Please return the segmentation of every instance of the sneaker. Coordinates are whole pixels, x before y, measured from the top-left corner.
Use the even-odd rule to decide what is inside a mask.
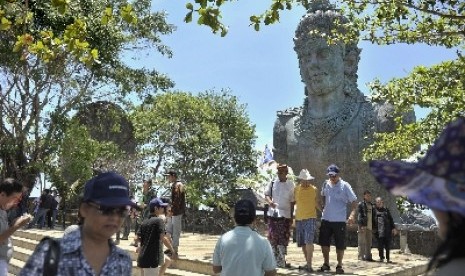
[[[339,264],[336,268],[336,274],[344,274],[344,271],[341,265],[340,267]]]
[[[320,273],[321,272],[329,271],[330,270],[330,266],[327,264],[323,264],[320,269]]]

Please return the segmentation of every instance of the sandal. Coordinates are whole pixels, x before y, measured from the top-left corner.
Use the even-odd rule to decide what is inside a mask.
[[[299,266],[298,268],[299,270],[303,270],[307,272],[313,273],[314,271],[315,270],[307,265],[309,264],[307,264],[303,266]]]
[[[320,273],[321,272],[329,271],[330,270],[330,266],[327,264],[323,264],[320,269]]]
[[[336,269],[336,274],[344,274],[344,270],[343,270],[342,266],[337,266]]]

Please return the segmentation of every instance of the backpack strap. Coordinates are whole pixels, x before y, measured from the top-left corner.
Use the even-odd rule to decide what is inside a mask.
[[[61,250],[60,245],[60,240],[58,239],[46,236],[41,240],[39,245],[44,243],[48,243],[49,247],[45,254],[43,266],[43,275],[47,275],[45,276],[52,275],[57,275],[59,259]]]

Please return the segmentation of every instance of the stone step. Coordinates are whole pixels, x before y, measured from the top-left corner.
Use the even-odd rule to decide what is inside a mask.
[[[57,238],[62,237],[62,232],[45,231],[43,232],[39,230],[38,231],[30,230],[24,231],[19,229],[12,238],[14,249],[13,257],[11,261],[9,270],[11,274],[16,275],[21,269],[27,260],[32,254],[36,246],[43,237],[50,236]],[[176,261],[174,270],[173,268],[168,269],[167,274],[175,276],[182,275],[189,275],[194,276],[209,275],[211,272],[211,264],[197,260],[182,259],[184,257],[181,253],[180,259]],[[121,241],[125,244],[120,244],[119,246],[127,251],[130,255],[133,261],[133,276],[140,276],[140,270],[137,266],[137,261],[136,263],[137,256],[135,252],[135,247],[129,245],[129,241]]]
[[[10,261],[9,272],[9,276],[15,275],[19,274],[20,270],[24,267],[26,260],[32,255],[33,251],[16,246],[12,260]],[[180,269],[174,268],[168,268],[166,275],[169,276],[204,276],[208,274],[197,273]],[[137,266],[137,262],[133,260],[133,271],[132,276],[140,276],[140,270]]]

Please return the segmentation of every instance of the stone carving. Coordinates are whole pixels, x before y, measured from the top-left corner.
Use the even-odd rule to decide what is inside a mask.
[[[98,101],[86,105],[77,112],[76,116],[79,120],[80,124],[85,125],[93,138],[99,141],[109,141],[113,142],[117,145],[124,151],[129,154],[134,154],[136,150],[136,141],[134,137],[134,129],[124,110],[116,104],[108,101]]]
[[[357,46],[356,42],[344,44],[341,42],[329,45],[322,34],[328,34],[335,30],[339,32],[345,31],[334,22],[347,22],[346,18],[339,13],[326,0],[314,1],[308,12],[302,19],[296,31],[294,41],[295,45],[294,49],[297,53],[302,81],[305,85],[305,99],[302,107],[294,108],[278,111],[273,133],[274,156],[276,161],[289,164],[296,172],[304,168],[308,169],[316,178],[317,183],[321,183],[326,177],[326,167],[333,162],[342,168],[342,177],[351,184],[360,199],[365,189],[371,190],[374,196],[383,196],[391,210],[396,209],[393,198],[378,185],[369,173],[367,164],[362,161],[361,153],[364,148],[372,143],[374,131],[389,131],[394,129],[394,123],[391,115],[392,105],[371,103],[357,87],[357,73],[361,50]],[[414,113],[406,114],[406,120],[415,120]],[[398,213],[394,210],[394,215],[398,221]]]

